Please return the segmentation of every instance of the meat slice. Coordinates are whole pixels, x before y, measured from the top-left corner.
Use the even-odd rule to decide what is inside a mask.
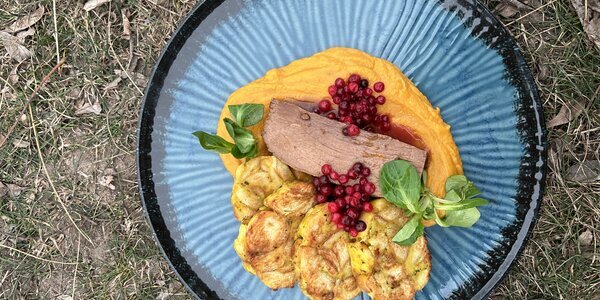
[[[355,162],[360,162],[367,166],[371,169],[370,181],[375,183],[377,187],[374,196],[381,196],[378,179],[380,170],[384,163],[397,159],[403,159],[414,165],[420,174],[423,170],[427,155],[425,151],[387,136],[362,130],[359,135],[354,137],[344,136],[342,130],[346,124],[324,117],[318,114],[307,111],[308,106],[293,100],[281,100],[273,99],[270,105],[270,111],[264,127],[263,137],[269,151],[275,156],[294,169],[316,176],[321,176],[321,165],[330,163],[335,171],[346,172]]]

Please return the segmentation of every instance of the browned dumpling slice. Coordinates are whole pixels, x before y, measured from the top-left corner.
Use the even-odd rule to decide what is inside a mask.
[[[309,299],[353,299],[360,291],[352,272],[348,250],[348,234],[338,229],[336,225],[330,222],[330,214],[325,204],[320,204],[311,209],[301,222],[297,233],[295,263],[300,288]]]
[[[374,299],[413,299],[417,291],[422,289],[428,281],[431,267],[430,262],[430,257],[425,236],[420,237],[412,246],[401,246],[392,242],[393,237],[405,222],[409,220],[402,210],[384,199],[380,199],[372,202],[374,208],[372,212],[363,214],[361,218],[367,225],[367,230],[360,233],[349,245],[349,249],[353,272],[356,277],[359,287],[366,292]]]
[[[294,235],[301,220],[314,203],[314,189],[311,183],[293,181],[284,183],[282,187],[266,198],[264,202],[265,206],[251,218],[247,224],[241,224],[238,237],[234,243],[234,248],[242,260],[244,268],[249,272],[257,275],[264,284],[273,289],[293,287],[296,281],[294,266]]]
[[[290,168],[274,156],[261,156],[249,160],[237,168],[232,191],[231,201],[235,217],[241,222],[246,224],[250,219],[263,205],[264,199],[282,186],[284,182],[295,180],[295,176]]]
[[[309,209],[313,207],[315,190],[312,183],[299,181],[285,182],[282,186],[264,200],[264,206],[280,214],[289,218],[294,218],[303,217]]]

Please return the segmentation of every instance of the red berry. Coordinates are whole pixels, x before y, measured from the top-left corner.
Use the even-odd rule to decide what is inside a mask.
[[[363,191],[367,194],[371,195],[372,194],[375,192],[375,186],[374,184],[369,182],[363,187]]]
[[[339,87],[343,87],[345,86],[345,82],[343,78],[337,78],[335,81],[335,86]]]
[[[351,169],[352,170],[349,170],[347,174],[349,178],[355,180],[353,179],[357,179],[359,175],[358,174],[358,173]]]
[[[352,196],[353,198],[361,200],[360,199],[362,198],[362,194],[360,192],[356,191],[352,194]]]
[[[321,112],[327,112],[331,110],[331,102],[328,100],[322,100],[318,103],[318,107]]]
[[[325,185],[320,187],[319,191],[321,195],[328,196],[331,194],[333,189],[332,189],[330,185]]]
[[[349,225],[351,223],[352,219],[350,216],[346,215],[342,216],[341,220],[341,224],[345,225]]]
[[[332,222],[338,224],[341,220],[342,215],[339,213],[335,212],[330,216],[332,216],[331,219]],[[331,202],[330,204],[333,203],[335,202]]]
[[[336,213],[337,212],[339,208],[337,204],[334,202],[329,202],[327,206],[328,210],[332,213]]]
[[[362,79],[360,82],[360,87],[363,88],[367,88],[369,84],[368,80],[366,79]]]
[[[329,178],[330,176],[331,180],[336,181],[339,179],[339,174],[337,172],[333,171],[329,174]]]
[[[383,124],[382,122],[381,129],[384,131],[389,131],[391,128],[391,124],[388,122],[384,122]]]
[[[385,96],[380,95],[378,96],[377,96],[376,100],[377,104],[382,105],[386,102],[386,100]]]
[[[330,183],[330,182],[327,176],[323,175],[319,177],[319,185],[325,185]]]
[[[354,189],[353,186],[346,186],[345,189],[345,193],[348,195],[350,195],[354,193]]]
[[[384,123],[388,122],[389,124],[390,119],[389,121],[389,116],[387,115],[382,115],[381,117],[381,121]]]
[[[363,211],[367,212],[371,212],[373,210],[373,206],[371,202],[364,202],[362,205],[362,207]]]
[[[338,180],[340,184],[346,184],[349,180],[348,176],[344,174],[340,175],[339,174],[339,178]]]
[[[358,234],[358,233],[357,229],[353,228],[351,228],[349,229],[349,233],[352,237],[356,237]]]
[[[385,88],[385,86],[383,82],[376,82],[373,86],[374,91],[379,93],[383,91]]]
[[[337,118],[336,114],[334,112],[330,112],[326,115],[327,117],[328,118],[334,120],[338,119]]]
[[[351,82],[355,83],[359,83],[361,80],[361,79],[360,75],[356,74],[351,74],[348,79],[348,82],[353,83]]]
[[[361,232],[365,230],[366,230],[366,223],[364,221],[360,220],[355,224],[355,227],[354,227],[356,231]]]
[[[332,166],[329,164],[324,164],[323,166],[322,164],[321,170],[323,175],[329,175],[332,171]]]
[[[371,172],[370,168],[366,167],[367,168],[363,168],[361,172],[361,175],[365,177],[366,177],[370,176]]]
[[[340,220],[340,223],[337,223],[337,228],[339,229],[343,229],[345,227],[341,222]]]
[[[338,90],[336,86],[334,85],[332,85],[328,87],[328,92],[330,96],[333,96],[337,94]]]
[[[367,96],[371,96],[373,92],[374,91],[370,88],[366,88],[364,92],[365,95]]]
[[[327,197],[321,194],[317,194],[315,198],[315,201],[318,203],[325,203],[327,201]]]
[[[320,186],[319,178],[318,177],[314,177],[316,178],[313,178],[313,185],[316,187]]]
[[[357,219],[359,216],[359,215],[358,211],[354,208],[349,208],[346,212],[347,216],[353,219]]]
[[[357,83],[353,82],[349,83],[348,87],[348,91],[353,94],[357,93],[359,89],[359,85]]]
[[[335,202],[338,206],[340,208],[344,207],[347,203],[343,198],[337,198],[335,201]]]
[[[366,178],[362,177],[361,179],[360,177],[359,183],[361,186],[361,187],[365,185],[367,182],[368,184],[368,180]]]
[[[337,197],[341,197],[345,195],[345,188],[343,186],[339,186],[339,185],[335,187],[333,191],[333,195]]]
[[[349,125],[344,129],[347,129],[347,135],[350,136],[355,136],[359,135],[360,131],[359,127],[353,124]]]

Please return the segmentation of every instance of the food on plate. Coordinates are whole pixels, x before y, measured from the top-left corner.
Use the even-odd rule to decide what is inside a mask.
[[[309,299],[352,299],[362,290],[375,299],[410,299],[428,283],[431,266],[424,229],[431,225],[471,227],[480,219],[479,206],[487,204],[487,200],[477,197],[480,192],[462,173],[462,162],[448,125],[442,120],[439,108],[433,108],[427,99],[405,75],[393,64],[360,51],[346,48],[332,48],[274,70],[232,93],[222,111],[216,134],[199,131],[194,133],[203,148],[220,154],[225,167],[234,177],[231,202],[235,217],[241,222],[234,248],[240,257],[243,267],[272,289],[291,287],[296,283]]]
[[[319,204],[310,210],[301,222],[297,232],[296,241],[295,263],[299,285],[304,294],[310,299],[353,299],[360,291],[353,275],[347,246],[349,238],[345,232],[338,230],[337,226],[330,222],[330,214],[325,204]]]
[[[402,246],[393,242],[392,238],[400,228],[403,225],[411,219],[403,210],[384,199],[379,199],[371,202],[373,206],[373,211],[364,213],[362,219],[367,225],[367,229],[359,234],[356,239],[350,242],[348,247],[353,271],[359,287],[374,299],[412,299],[417,291],[421,290],[428,281],[431,267],[429,254],[425,237],[421,236],[411,246]]]
[[[298,181],[285,182],[277,191],[268,196],[264,202],[264,207],[252,216],[247,224],[241,224],[238,237],[234,242],[234,248],[240,257],[244,267],[247,271],[257,276],[268,287],[274,289],[293,287],[296,281],[294,265],[294,239],[298,226],[304,215],[313,205],[314,191],[310,183]]]
[[[231,201],[235,217],[242,223],[247,223],[252,216],[263,206],[264,199],[282,186],[287,181],[293,181],[295,177],[291,169],[274,156],[264,156],[251,159],[242,164],[237,170],[232,189]]]

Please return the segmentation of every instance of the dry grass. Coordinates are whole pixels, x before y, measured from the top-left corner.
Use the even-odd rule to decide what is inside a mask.
[[[11,184],[11,192],[3,196],[0,186],[0,246],[0,295],[2,299],[139,298],[190,298],[169,268],[152,240],[140,206],[135,176],[134,161],[136,120],[145,79],[157,56],[180,19],[195,4],[191,0],[163,1],[159,0],[113,1],[89,12],[84,11],[82,1],[58,2],[56,16],[58,35],[54,35],[52,1],[17,1],[0,7],[0,28],[5,28],[18,17],[43,4],[47,14],[35,25],[36,33],[24,43],[34,54],[31,60],[18,64],[0,51],[0,134],[5,134],[14,121],[19,120],[16,128],[0,151],[0,182]],[[592,299],[600,288],[598,244],[600,221],[600,182],[576,183],[568,180],[567,169],[579,161],[600,159],[600,94],[600,52],[587,41],[578,19],[567,0],[546,1],[542,4],[529,0],[532,7],[546,6],[530,14],[525,10],[510,18],[500,18],[515,35],[535,73],[547,118],[553,117],[564,103],[585,102],[586,110],[571,122],[551,129],[549,141],[553,148],[547,191],[539,220],[532,238],[519,261],[492,297],[516,299]],[[57,62],[57,55],[66,58],[66,64],[40,90],[29,111],[19,115],[32,91]],[[75,115],[76,108],[97,102],[103,110],[100,114]],[[130,40],[123,36],[123,14],[129,17],[131,32]],[[18,82],[10,82],[9,75],[16,67]],[[118,78],[122,78],[115,88],[104,88]],[[73,222],[90,238],[91,242],[80,235]],[[119,77],[123,70],[130,71],[129,76]],[[491,8],[499,1],[486,1]]]

